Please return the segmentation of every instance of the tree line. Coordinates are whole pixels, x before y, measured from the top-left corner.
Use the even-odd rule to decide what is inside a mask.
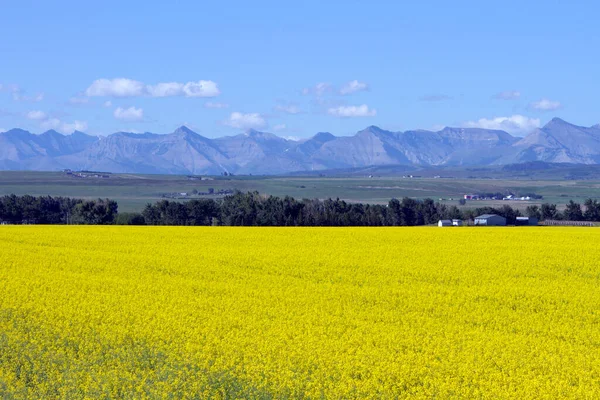
[[[203,225],[242,226],[413,226],[434,224],[441,219],[454,219],[473,220],[476,216],[484,214],[497,214],[506,218],[508,224],[514,224],[516,218],[523,215],[520,210],[504,205],[500,207],[480,207],[473,209],[462,209],[454,205],[442,204],[431,199],[417,200],[410,198],[392,199],[385,205],[351,203],[338,199],[306,199],[298,200],[289,196],[281,197],[261,195],[257,192],[236,192],[221,199],[196,199],[183,202],[163,200],[147,205],[141,213],[118,213],[118,204],[110,199],[87,200],[45,196],[18,196],[12,195],[0,197],[0,222],[15,224],[80,224],[157,225],[180,225],[199,226]],[[524,215],[542,220],[600,221],[600,202],[588,198],[583,205],[570,201],[562,212],[553,204],[532,205],[526,208]]]
[[[117,216],[118,205],[115,201],[107,199],[89,200],[75,199],[64,197],[41,196],[37,197],[28,195],[18,196],[14,195],[0,196],[0,222],[12,224],[92,224],[97,225],[114,223]]]

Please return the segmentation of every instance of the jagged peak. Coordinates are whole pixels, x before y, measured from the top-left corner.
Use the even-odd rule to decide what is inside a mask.
[[[32,135],[32,133],[26,130],[25,130],[18,128],[14,128],[3,132],[4,134],[19,135]]]
[[[362,131],[367,131],[375,133],[387,133],[390,131],[387,131],[375,125],[371,125],[369,126]]]
[[[280,137],[272,133],[266,132],[262,132],[254,129],[250,129],[244,134],[247,136],[256,139],[261,139],[278,140],[285,141],[286,139]]]
[[[173,134],[178,134],[180,135],[185,134],[189,135],[190,134],[196,135],[198,134],[186,126],[184,125],[182,125],[173,132]]]
[[[93,137],[95,136],[89,135],[81,131],[76,130],[72,132],[70,136],[87,137]]]
[[[377,126],[373,125],[372,125],[356,133],[358,134],[355,135],[389,135],[393,134],[393,132],[385,130]]]
[[[53,129],[46,131],[41,134],[40,136],[66,136],[62,134]]]
[[[333,140],[336,138],[334,135],[328,132],[318,132],[318,133],[314,135],[311,139],[312,140],[323,142]]]
[[[554,117],[545,125],[544,125],[542,129],[550,128],[554,127],[563,126],[574,127],[578,127],[579,129],[579,126],[570,123],[558,117]]]

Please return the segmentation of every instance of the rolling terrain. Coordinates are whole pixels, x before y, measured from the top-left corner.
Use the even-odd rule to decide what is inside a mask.
[[[351,202],[387,204],[391,198],[411,197],[416,199],[431,198],[449,205],[458,205],[458,199],[469,193],[509,193],[522,194],[535,193],[544,197],[539,200],[523,202],[484,201],[468,202],[464,207],[471,208],[509,204],[514,207],[523,209],[529,205],[547,202],[557,204],[561,209],[570,199],[582,204],[586,198],[600,199],[600,170],[592,178],[578,181],[567,177],[582,167],[552,165],[547,169],[529,172],[520,170],[510,171],[512,167],[523,166],[519,164],[504,170],[507,167],[471,168],[458,168],[446,170],[446,177],[434,178],[441,170],[435,169],[418,171],[413,178],[398,176],[374,175],[370,178],[364,175],[312,176],[251,176],[215,177],[202,180],[179,175],[111,174],[106,178],[80,178],[58,172],[10,171],[0,172],[0,196],[9,194],[42,196],[47,195],[89,199],[110,198],[118,202],[120,211],[141,211],[147,203],[152,203],[164,198],[182,200],[194,198],[220,198],[218,192],[235,190],[252,191],[279,196],[291,196],[297,199],[308,198],[338,198]],[[193,190],[205,194],[212,188],[216,194],[210,195],[193,195]]]

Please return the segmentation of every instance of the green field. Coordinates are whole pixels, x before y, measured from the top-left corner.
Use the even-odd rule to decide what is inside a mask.
[[[526,202],[484,201],[467,202],[466,207],[507,204],[524,209],[527,205],[548,202],[562,206],[571,199],[581,203],[587,198],[600,199],[600,180],[547,180],[443,178],[359,177],[215,177],[211,180],[191,180],[184,176],[162,175],[115,174],[107,178],[76,178],[60,172],[33,172],[1,171],[0,176],[0,195],[17,194],[64,196],[82,198],[110,198],[119,202],[119,211],[140,211],[146,203],[160,200],[164,193],[191,192],[195,189],[206,193],[210,187],[214,189],[252,191],[280,196],[289,195],[298,198],[338,198],[353,202],[386,203],[393,197],[400,198],[405,196],[420,199],[428,197],[437,200],[444,198],[442,202],[451,205],[457,204],[459,198],[468,193],[495,192],[534,193],[544,196],[543,200]],[[219,197],[214,195],[198,197]]]

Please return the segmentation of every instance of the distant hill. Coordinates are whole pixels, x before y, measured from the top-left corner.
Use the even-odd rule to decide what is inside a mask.
[[[326,132],[320,132],[311,138],[297,141],[285,139],[270,133],[252,130],[247,133],[214,139],[204,137],[183,126],[169,134],[117,132],[106,137],[94,137],[81,132],[63,135],[55,131],[48,131],[38,135],[19,129],[14,129],[0,134],[0,170],[58,170],[62,168],[96,170],[119,173],[204,174],[220,174],[224,172],[239,174],[283,174],[332,170],[340,171],[384,167],[390,170],[399,169],[409,171],[408,167],[469,166],[504,165],[535,162],[581,164],[600,164],[600,125],[581,127],[555,117],[542,128],[537,129],[524,138],[515,137],[504,131],[475,128],[445,128],[437,132],[422,130],[394,132],[371,126],[348,137],[338,137]]]

